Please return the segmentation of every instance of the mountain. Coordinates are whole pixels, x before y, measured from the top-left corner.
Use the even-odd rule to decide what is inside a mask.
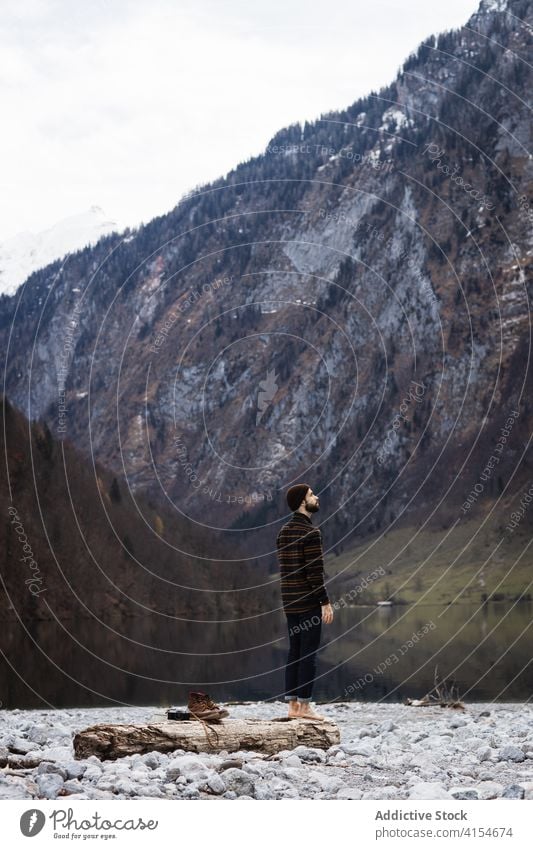
[[[67,436],[80,450],[158,501],[169,503],[203,528],[206,544],[215,551],[222,529],[268,568],[273,568],[275,531],[286,512],[283,490],[297,480],[306,480],[321,497],[320,518],[327,550],[336,553],[372,535],[402,528],[446,530],[475,517],[481,529],[496,506],[503,526],[531,478],[532,380],[529,351],[533,255],[531,117],[533,13],[529,0],[484,2],[463,28],[428,38],[406,61],[392,85],[315,121],[282,129],[261,154],[183,199],[173,210],[136,230],[106,236],[95,245],[34,273],[25,283],[19,299],[0,299],[0,335],[6,355],[6,389],[9,399],[32,419],[43,418],[57,437]]]
[[[53,261],[64,257],[69,253],[94,244],[103,236],[118,230],[117,223],[107,218],[104,212],[99,206],[93,205],[85,212],[62,219],[53,226],[39,233],[23,232],[0,243],[0,294],[13,295],[21,284],[35,271],[48,265]]]
[[[67,440],[56,442],[45,423],[30,423],[5,400],[0,400],[2,422],[0,449],[5,469],[0,490],[0,545],[4,555],[0,568],[0,686],[3,708],[118,704],[171,704],[186,701],[191,685],[215,687],[228,699],[238,691],[263,697],[279,691],[283,648],[275,644],[282,632],[278,585],[252,561],[247,564],[227,563],[240,552],[219,539],[215,561],[209,553],[203,532],[164,505],[155,505],[140,491],[133,496],[125,484],[79,454]]]
[[[0,447],[6,470],[0,490],[0,503],[4,520],[0,526],[0,545],[5,555],[1,570],[0,617],[3,622],[46,620],[91,620],[91,629],[97,630],[97,623],[121,617],[152,617],[160,622],[166,618],[174,622],[183,644],[193,639],[198,619],[207,631],[212,620],[218,637],[220,620],[272,608],[277,587],[269,586],[261,593],[256,587],[260,571],[251,564],[248,569],[239,568],[238,581],[233,567],[220,562],[235,553],[220,541],[215,562],[208,552],[202,532],[166,505],[155,505],[142,491],[133,495],[124,483],[84,457],[66,440],[56,441],[45,423],[31,423],[5,399],[0,402],[3,424]]]

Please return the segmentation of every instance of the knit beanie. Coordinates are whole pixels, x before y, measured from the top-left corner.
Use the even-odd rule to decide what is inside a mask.
[[[289,507],[293,512],[297,511],[307,492],[310,488],[308,484],[303,483],[292,486],[288,490],[286,496],[287,503]]]

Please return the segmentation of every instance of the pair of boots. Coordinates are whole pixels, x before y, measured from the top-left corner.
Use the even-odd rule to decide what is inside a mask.
[[[218,706],[208,695],[202,692],[189,692],[188,709],[191,716],[195,719],[202,720],[208,722],[220,722],[222,718],[226,717],[229,715],[227,710]]]

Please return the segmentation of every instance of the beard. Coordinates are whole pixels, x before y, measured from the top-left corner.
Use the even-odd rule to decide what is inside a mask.
[[[308,512],[313,513],[318,512],[320,508],[318,503],[316,503],[311,505],[312,504],[307,505],[306,503],[306,508]]]

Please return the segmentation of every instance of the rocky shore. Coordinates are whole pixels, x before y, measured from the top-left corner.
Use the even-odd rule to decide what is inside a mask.
[[[285,799],[289,798],[358,799],[533,799],[533,706],[529,704],[467,704],[464,711],[430,707],[412,707],[396,704],[338,703],[320,706],[320,712],[338,724],[342,742],[326,751],[302,747],[267,758],[251,751],[200,755],[178,751],[167,754],[155,752],[102,762],[93,755],[85,760],[74,760],[72,741],[75,733],[98,722],[135,723],[162,721],[166,716],[159,707],[0,711],[0,799],[119,799],[144,798],[179,799]],[[248,703],[227,706],[231,717],[273,718],[284,714],[282,703]]]

